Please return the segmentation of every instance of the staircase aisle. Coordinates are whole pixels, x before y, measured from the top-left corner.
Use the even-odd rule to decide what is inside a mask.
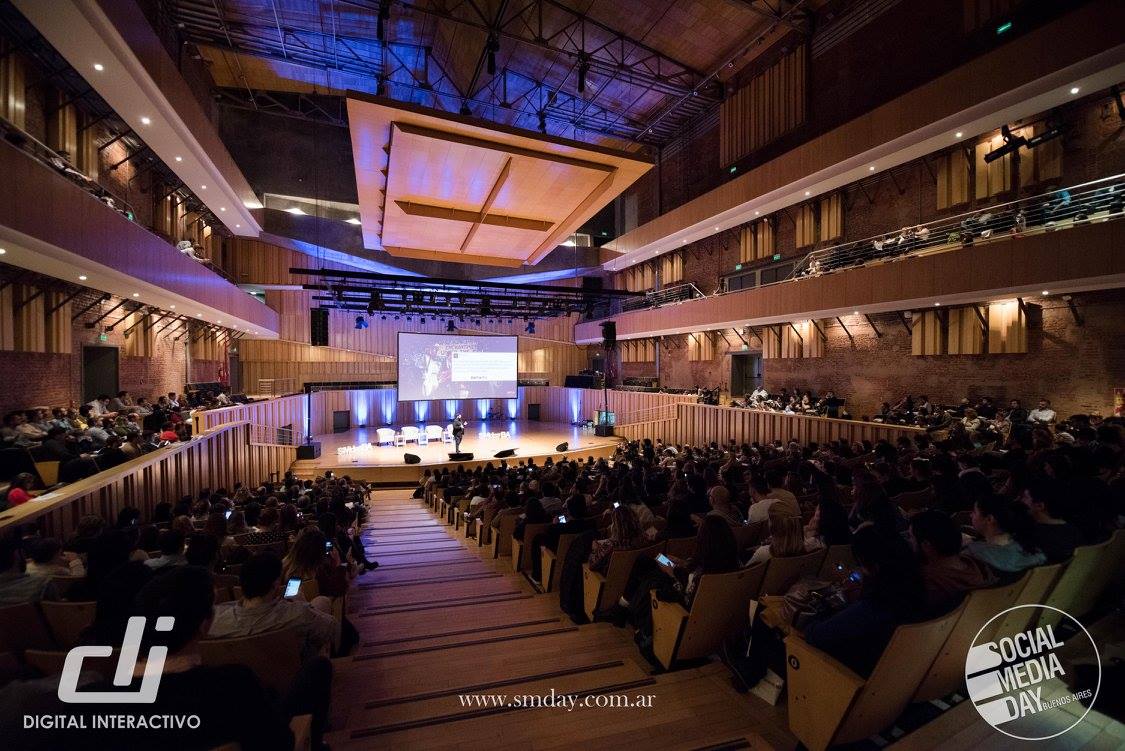
[[[655,676],[632,642],[631,632],[603,623],[575,626],[559,609],[557,594],[539,594],[523,576],[511,572],[510,558],[491,559],[491,550],[467,541],[405,490],[374,492],[363,534],[369,556],[381,562],[378,571],[360,576],[349,595],[348,614],[360,633],[360,644],[352,656],[335,660],[331,731],[325,739],[335,749],[490,749],[606,748],[627,745],[636,749],[793,748],[795,740],[788,732],[783,711],[732,691],[726,669],[719,662]],[[550,695],[554,694],[652,696],[651,708],[525,708],[461,703],[460,694]]]

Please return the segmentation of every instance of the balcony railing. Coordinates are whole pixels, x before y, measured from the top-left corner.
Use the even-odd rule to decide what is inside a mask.
[[[1032,197],[991,206],[924,224],[903,228],[899,231],[812,251],[795,265],[790,279],[822,275],[877,262],[884,262],[931,252],[983,243],[1001,236],[1061,230],[1085,223],[1120,218],[1125,208],[1125,174],[1109,177]]]
[[[621,306],[621,312],[658,307],[664,305],[705,296],[693,283],[683,283],[646,293],[645,297],[626,300]]]

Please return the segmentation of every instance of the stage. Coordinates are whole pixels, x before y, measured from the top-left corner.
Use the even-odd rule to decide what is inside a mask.
[[[494,455],[506,449],[516,449],[515,456],[508,459],[509,464],[532,459],[540,465],[547,457],[577,459],[610,457],[622,438],[616,437],[598,437],[591,431],[563,423],[546,423],[527,421],[473,421],[468,424],[460,451],[473,454],[473,460],[454,462],[447,456],[455,450],[453,444],[430,440],[425,446],[410,442],[404,446],[384,445],[342,454],[337,449],[372,443],[376,440],[376,427],[358,428],[339,433],[318,435],[313,438],[323,446],[320,459],[295,461],[292,470],[300,478],[311,478],[330,470],[337,474],[379,483],[394,484],[415,483],[425,468],[465,466],[468,470],[490,462],[496,464],[500,462]],[[404,457],[407,453],[417,455],[421,461],[417,464],[406,464]],[[564,442],[568,444],[568,452],[559,452],[555,448]],[[499,435],[502,431],[508,433],[507,438]]]

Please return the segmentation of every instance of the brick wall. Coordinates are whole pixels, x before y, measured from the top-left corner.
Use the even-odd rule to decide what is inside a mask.
[[[182,338],[175,346],[168,338],[157,336],[155,356],[151,357],[128,357],[124,355],[124,338],[120,330],[109,332],[107,341],[103,343],[97,341],[98,329],[88,329],[80,321],[73,331],[73,346],[71,354],[0,351],[0,372],[4,373],[4,384],[0,391],[0,413],[35,406],[61,406],[82,401],[82,346],[112,346],[120,348],[119,367],[119,388],[130,391],[136,396],[155,397],[171,391],[182,391],[185,381],[185,342]],[[217,381],[221,363],[215,361],[193,360],[190,382]]]
[[[855,416],[874,414],[884,400],[893,401],[906,393],[925,394],[938,403],[952,403],[963,397],[991,396],[1002,401],[1019,397],[1027,407],[1042,395],[1051,399],[1056,410],[1063,415],[1084,412],[1111,413],[1113,387],[1125,387],[1125,349],[1113,345],[1125,336],[1125,289],[1074,296],[1085,325],[1078,326],[1064,300],[1049,297],[1038,306],[1031,306],[1028,321],[1028,353],[1011,355],[911,356],[911,339],[895,315],[872,317],[882,337],[876,337],[870,326],[857,315],[843,318],[852,340],[834,320],[826,328],[827,339],[825,356],[818,358],[764,360],[764,385],[773,392],[783,387],[823,391],[830,388],[848,400],[849,408]]]

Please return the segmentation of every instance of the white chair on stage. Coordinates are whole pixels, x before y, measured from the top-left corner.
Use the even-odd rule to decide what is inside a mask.
[[[379,445],[394,444],[396,436],[393,429],[384,427],[376,430],[377,441],[375,442]]]
[[[454,443],[453,430],[452,424],[449,424],[441,435],[442,443]]]
[[[415,426],[404,426],[400,434],[404,445],[407,443],[412,442],[419,443],[419,429]]]
[[[428,441],[443,441],[443,432],[441,427],[437,425],[427,425],[425,428],[425,434]]]

